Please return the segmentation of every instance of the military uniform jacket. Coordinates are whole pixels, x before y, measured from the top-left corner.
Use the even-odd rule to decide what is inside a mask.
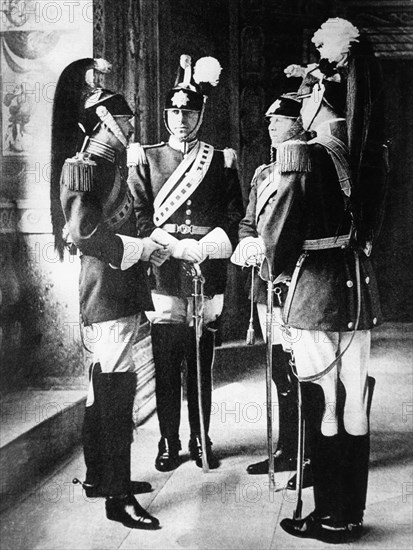
[[[81,268],[79,286],[81,316],[85,325],[116,319],[142,311],[153,309],[146,270],[140,261],[125,271],[119,269],[124,251],[123,242],[115,233],[130,236],[136,236],[136,221],[131,197],[124,177],[116,176],[117,167],[123,159],[117,158],[114,163],[91,154],[91,160],[95,162],[92,182],[88,186],[71,182],[64,165],[61,180],[61,202],[71,238],[81,252]],[[120,212],[115,228],[109,221],[116,211]],[[112,205],[108,211],[104,206],[110,197]],[[121,219],[123,212],[125,221]]]
[[[283,173],[277,192],[261,227],[261,235],[266,245],[266,257],[274,278],[299,261],[300,265],[295,270],[283,312],[285,322],[292,327],[328,331],[349,331],[354,329],[357,308],[356,253],[360,261],[361,283],[361,312],[358,330],[369,329],[380,323],[380,308],[375,278],[369,258],[355,246],[322,250],[310,250],[303,254],[303,244],[305,239],[318,239],[349,234],[351,217],[346,209],[335,166],[324,146],[317,144],[303,144],[299,147],[304,148],[311,167],[308,172],[290,171]]]
[[[262,165],[257,168],[252,179],[248,203],[245,216],[239,226],[239,240],[249,237],[257,237],[261,235],[261,228],[268,214],[272,210],[271,206],[276,194],[281,175],[279,171],[279,167],[277,161],[267,165]],[[266,284],[260,277],[256,275],[254,281],[254,302],[263,303],[267,303]],[[280,277],[280,280],[289,279],[288,275],[284,273],[285,277]],[[250,279],[247,285],[250,290]],[[260,198],[257,204],[257,194]]]
[[[221,227],[227,234],[234,247],[237,241],[238,226],[243,214],[242,196],[235,162],[226,162],[224,151],[214,150],[209,168],[200,184],[190,197],[169,218],[166,223],[179,225],[183,224],[212,228]],[[137,165],[137,176],[134,186],[135,206],[139,236],[144,237],[149,236],[156,227],[153,220],[154,209],[153,202],[162,187],[183,159],[183,154],[166,143],[155,146],[145,146],[146,162]],[[191,295],[192,290],[191,279],[187,276],[186,262],[171,258],[158,268],[152,267],[152,286],[157,292],[167,295],[184,297]],[[206,259],[201,265],[201,270],[205,279],[204,294],[210,296],[223,293],[226,285],[227,271],[227,260],[217,259],[212,260]],[[190,238],[200,240],[203,235],[172,233],[178,239]]]

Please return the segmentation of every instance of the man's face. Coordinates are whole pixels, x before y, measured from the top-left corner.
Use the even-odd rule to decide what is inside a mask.
[[[289,138],[289,134],[292,127],[295,123],[297,119],[283,116],[275,115],[270,115],[269,120],[268,130],[271,143],[272,147],[275,147]]]
[[[180,141],[185,141],[188,136],[193,132],[197,125],[199,119],[200,113],[197,111],[192,111],[177,109],[173,109],[171,110],[167,110],[167,122],[169,129],[174,136]]]

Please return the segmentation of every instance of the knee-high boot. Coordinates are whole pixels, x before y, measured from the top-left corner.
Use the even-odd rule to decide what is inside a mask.
[[[324,436],[321,431],[322,420],[324,413],[325,401],[323,389],[317,384],[306,383],[302,385],[303,406],[306,423],[309,423],[312,439],[310,443],[313,478],[315,509],[315,515],[319,517],[332,517],[337,524],[343,520],[343,501],[344,489],[342,476],[343,462],[341,439],[339,435],[329,436]]]
[[[342,439],[342,444],[344,456],[343,461],[343,481],[346,488],[344,496],[344,506],[346,521],[351,525],[361,527],[366,503],[368,480],[369,461],[370,449],[370,433],[359,436],[349,435],[343,428]],[[369,419],[370,417],[370,411],[375,382],[374,378],[368,376],[368,400],[367,413]]]
[[[193,328],[189,329],[188,343],[186,352],[187,366],[187,388],[188,412],[191,436],[190,434],[189,450],[192,460],[195,460],[198,467],[202,467],[202,446],[200,436],[200,415],[198,399],[196,346],[195,337],[195,332]],[[206,439],[208,464],[210,469],[218,468],[219,464],[211,449],[212,443],[208,435],[210,424],[212,393],[212,372],[214,352],[215,338],[214,332],[205,327],[200,340],[201,370],[201,394],[203,413],[203,417]]]
[[[156,393],[157,413],[160,427],[161,437],[168,440],[169,444],[175,444],[179,445],[179,433],[181,402],[181,366],[184,355],[184,351],[185,325],[177,324],[153,324],[151,328],[152,344],[155,367],[156,385]]]
[[[130,452],[132,440],[133,428],[132,414],[136,385],[136,374],[131,372],[122,372],[120,373],[101,373],[97,375],[94,388],[96,399],[99,409],[101,424],[100,436],[101,462],[100,488],[103,495],[108,496],[122,495],[130,492]]]
[[[86,466],[86,476],[83,485],[87,493],[96,490],[100,483],[101,469],[101,425],[99,408],[96,395],[93,404],[85,407],[82,429],[82,440],[85,464]],[[89,376],[90,382],[95,388],[96,378],[101,371],[100,363],[90,365]]]

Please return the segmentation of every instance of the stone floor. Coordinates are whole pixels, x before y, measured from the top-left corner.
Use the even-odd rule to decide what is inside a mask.
[[[295,493],[282,490],[290,474],[276,474],[275,491],[269,488],[267,476],[249,476],[245,471],[248,464],[265,455],[265,399],[264,370],[262,365],[245,380],[223,383],[215,389],[211,430],[215,451],[221,461],[220,469],[205,474],[190,461],[186,449],[188,434],[185,404],[182,410],[182,465],[172,473],[159,473],[153,467],[158,437],[156,416],[149,419],[138,431],[133,448],[133,478],[152,482],[153,492],[139,496],[139,501],[161,520],[162,529],[155,532],[131,530],[106,519],[102,499],[87,499],[79,485],[70,484],[73,477],[82,477],[85,472],[80,448],[15,506],[1,515],[0,550],[181,549],[316,549],[328,546],[317,541],[296,539],[285,534],[279,526],[280,518],[291,516],[295,507]],[[372,410],[372,448],[368,503],[365,518],[365,534],[361,540],[347,547],[408,549],[413,547],[412,530],[412,513],[413,487],[411,458],[413,414],[412,375],[412,338],[396,333],[375,339],[372,352],[371,373],[377,380]],[[304,489],[304,514],[312,510],[312,489]]]

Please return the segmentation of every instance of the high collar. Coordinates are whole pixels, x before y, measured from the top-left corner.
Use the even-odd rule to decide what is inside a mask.
[[[173,149],[182,153],[182,154],[186,154],[189,153],[198,142],[197,138],[189,142],[183,141],[179,141],[175,136],[171,135],[168,142],[169,146]]]
[[[315,131],[318,136],[325,135],[329,135],[335,137],[339,139],[345,143],[347,143],[347,130],[346,119],[342,118],[333,118],[324,121],[315,128]]]

